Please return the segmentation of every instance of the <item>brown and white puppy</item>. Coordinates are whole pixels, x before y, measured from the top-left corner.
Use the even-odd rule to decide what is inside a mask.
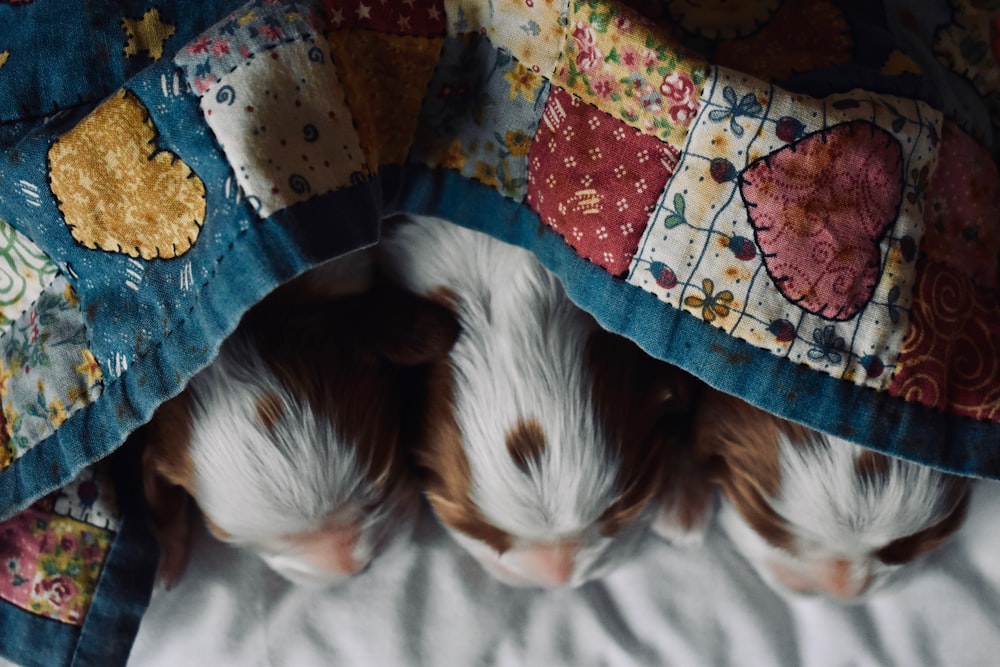
[[[969,480],[859,447],[851,443],[775,417],[727,394],[706,388],[698,409],[696,449],[723,495],[718,517],[720,525],[765,581],[776,588],[809,594],[821,594],[840,600],[854,600],[885,587],[903,567],[946,541],[960,526],[967,511]]]
[[[360,571],[394,538],[408,534],[419,495],[400,441],[404,410],[420,393],[420,373],[409,369],[444,356],[458,332],[453,316],[445,308],[397,289],[370,288],[370,255],[360,254],[329,264],[277,290],[247,314],[234,334],[224,342],[215,361],[194,377],[182,394],[164,404],[137,437],[144,441],[143,474],[145,491],[162,546],[160,577],[169,584],[180,576],[186,564],[192,517],[188,494],[193,498],[213,533],[224,541],[255,550],[271,567],[294,582],[326,584]]]
[[[606,572],[638,548],[651,520],[650,500],[658,493],[665,465],[688,408],[686,374],[644,355],[633,343],[607,332],[570,301],[558,280],[527,251],[439,219],[420,218],[389,227],[380,246],[380,264],[405,287],[444,302],[455,312],[462,330],[447,359],[432,366],[425,430],[417,445],[417,459],[425,473],[425,494],[432,508],[461,546],[498,579],[515,586],[575,586]]]

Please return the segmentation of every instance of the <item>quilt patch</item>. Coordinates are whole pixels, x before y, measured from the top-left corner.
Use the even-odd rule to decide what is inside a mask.
[[[101,470],[96,467],[88,469],[67,488],[43,498],[24,511],[0,524],[0,598],[31,613],[72,625],[82,625],[91,602],[119,519],[113,486]]]
[[[14,323],[6,335],[0,339],[0,394],[8,455],[4,457],[8,465],[56,430],[75,412],[97,398],[101,392],[103,375],[100,364],[87,347],[87,334],[76,293],[63,276],[59,275],[39,297],[35,304]]]
[[[995,3],[964,0],[950,0],[949,5],[953,13],[953,21],[939,30],[935,36],[934,49],[940,60],[953,71],[970,81],[986,100],[991,111],[994,130],[1000,128],[1000,71],[997,65],[1000,60],[1000,8]]]
[[[625,7],[602,0],[571,0],[567,24],[568,37],[552,81],[591,104],[647,134],[657,137],[679,148],[683,146],[689,127],[694,119],[707,72],[707,64],[682,46],[668,33]]]
[[[195,92],[200,95],[206,94],[222,77],[236,69],[252,58],[286,42],[310,38],[323,29],[322,19],[309,7],[293,2],[262,2],[250,2],[228,16],[181,49],[174,58],[174,63],[182,69]]]
[[[903,100],[864,94],[850,94],[818,100],[790,94],[720,68],[706,87],[699,116],[674,177],[668,184],[627,278],[671,304],[754,345],[832,375],[873,387],[886,388],[906,330],[906,314],[914,281],[915,250],[923,235],[923,190],[918,175],[934,171],[942,118],[925,106]]]
[[[259,57],[248,58],[237,68],[221,77],[213,88],[199,99],[205,116],[231,164],[241,187],[263,218],[294,204],[351,184],[369,171],[328,46],[323,37],[313,39],[282,43]]]
[[[332,54],[345,87],[348,105],[351,109],[361,145],[369,165],[374,166],[404,163],[411,147],[424,94],[436,68],[444,38],[425,38],[385,34],[373,31],[353,29],[331,32],[329,37]],[[371,81],[379,81],[378,85],[372,86]]]
[[[473,33],[482,33],[489,37],[491,42],[509,52],[520,62],[534,72],[548,78],[552,75],[566,39],[564,28],[569,0],[498,0],[485,4],[471,0],[445,0],[449,36],[458,36]]]
[[[920,188],[926,190],[924,209],[925,240],[921,247],[927,255],[969,278],[976,284],[990,290],[1000,289],[1000,227],[996,223],[1000,218],[1000,174],[989,153],[953,124],[946,121],[943,129],[938,166],[932,177],[925,170],[913,175]]]
[[[329,26],[338,30],[357,28],[391,34],[431,37],[440,37],[445,35],[446,11],[442,0],[432,0],[418,4],[413,0],[323,0],[323,11]]]
[[[39,296],[55,277],[57,269],[44,253],[31,241],[6,222],[0,219],[0,337],[9,331],[11,325]]]
[[[644,134],[560,89],[554,88],[548,99],[541,123],[530,149],[527,203],[582,256],[607,269],[612,275],[621,276],[627,271],[658,197],[677,164],[679,152],[670,145]]]
[[[432,166],[441,166],[459,171],[464,175],[496,188],[507,197],[519,201],[525,197],[527,190],[527,160],[531,139],[535,134],[550,88],[549,83],[503,50],[496,49],[487,38],[475,35],[446,39],[438,68],[429,86],[421,112],[417,136],[410,159]]]

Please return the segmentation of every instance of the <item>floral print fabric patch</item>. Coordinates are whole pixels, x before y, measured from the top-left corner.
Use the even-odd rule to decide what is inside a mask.
[[[477,33],[484,33],[493,44],[509,52],[526,67],[547,78],[551,77],[566,37],[563,27],[569,0],[495,0],[485,5],[474,0],[445,0],[448,20],[448,35],[455,36]]]
[[[626,8],[601,0],[572,0],[567,25],[568,36],[553,81],[593,105],[647,134],[658,137],[679,148],[683,147],[688,130],[696,115],[700,96],[707,72],[707,64],[685,49],[668,34]]]
[[[0,339],[0,399],[3,409],[0,436],[0,469],[4,468],[52,433],[78,410],[96,399],[101,394],[103,374],[100,365],[88,348],[86,330],[76,293],[63,276],[59,275],[39,297],[35,304],[12,325],[6,336]]]
[[[0,598],[29,612],[72,625],[82,625],[95,592],[98,580],[118,523],[117,507],[111,482],[97,466],[87,470],[67,488],[46,497],[0,525]]]
[[[527,191],[527,160],[531,139],[535,134],[550,87],[549,83],[504,51],[495,49],[486,38],[475,34],[458,38],[447,38],[442,52],[441,61],[427,91],[410,160],[453,169],[484,184],[492,186],[511,199],[522,201]]]

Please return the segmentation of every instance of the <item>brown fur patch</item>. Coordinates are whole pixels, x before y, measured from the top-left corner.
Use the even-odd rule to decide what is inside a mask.
[[[505,441],[508,452],[514,462],[521,471],[527,474],[530,470],[530,462],[538,460],[546,449],[546,438],[544,430],[540,423],[534,419],[520,419],[506,435]]]
[[[889,458],[883,454],[870,450],[864,450],[858,457],[855,462],[855,469],[857,476],[866,483],[871,485],[878,484],[885,479],[890,467],[891,463]]]
[[[453,313],[457,313],[460,298],[456,292],[448,286],[440,285],[433,289],[426,295],[428,299],[446,308]]]
[[[591,334],[585,358],[587,372],[592,379],[593,407],[605,432],[606,441],[615,449],[610,454],[620,465],[618,482],[622,493],[599,517],[603,534],[613,536],[634,520],[652,500],[662,494],[668,468],[683,468],[682,460],[687,456],[683,443],[687,440],[690,421],[690,376],[679,369],[646,355],[638,346],[623,337],[600,330]]]
[[[194,467],[190,454],[191,423],[188,396],[185,392],[161,405],[148,424],[138,430],[131,438],[142,446],[141,463],[141,477],[144,497],[148,506],[152,525],[161,549],[158,577],[170,587],[181,577],[186,567],[190,551],[195,511],[192,499],[196,481]]]
[[[768,504],[767,498],[774,497],[780,489],[781,483],[779,438],[783,433],[795,446],[808,446],[813,440],[812,432],[806,428],[778,418],[755,407],[740,399],[707,387],[702,396],[698,411],[696,445],[699,458],[707,469],[711,466],[715,482],[719,484],[724,494],[753,529],[772,545],[790,551],[794,551],[794,541],[785,522]]]
[[[507,551],[513,544],[512,537],[504,531],[490,524],[482,515],[471,496],[472,477],[470,467],[464,451],[460,430],[454,416],[453,372],[449,363],[443,360],[431,369],[424,422],[424,431],[417,445],[417,461],[424,471],[424,487],[428,501],[442,522],[463,534],[486,543],[499,553]]]
[[[158,475],[171,484],[182,488],[194,496],[195,472],[190,453],[190,445],[192,426],[189,406],[190,400],[186,391],[176,397],[167,401],[159,408],[150,422],[136,433],[143,442],[144,449],[142,459],[144,481],[151,476]]]
[[[967,480],[956,477],[951,482],[948,492],[949,499],[954,508],[941,520],[929,527],[911,535],[896,540],[876,552],[876,558],[889,565],[907,563],[943,544],[959,529],[966,516],[969,502],[969,484]]]
[[[285,410],[279,397],[273,393],[269,393],[257,399],[256,408],[259,423],[269,432],[273,432],[277,423],[285,417]]]

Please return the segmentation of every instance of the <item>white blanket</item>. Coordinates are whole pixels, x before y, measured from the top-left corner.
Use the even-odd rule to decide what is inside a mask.
[[[652,537],[642,557],[605,579],[574,590],[537,591],[509,589],[491,579],[453,545],[431,516],[422,520],[414,543],[392,551],[344,586],[318,592],[295,588],[270,572],[258,558],[222,545],[204,533],[199,535],[190,571],[174,590],[157,592],[144,620],[130,660],[130,667],[264,666],[439,667],[510,666],[803,666],[1000,666],[1000,483],[982,483],[975,492],[968,522],[952,542],[923,561],[921,567],[899,585],[862,605],[844,606],[824,599],[779,596],[766,587],[716,530],[701,547],[680,549]]]

